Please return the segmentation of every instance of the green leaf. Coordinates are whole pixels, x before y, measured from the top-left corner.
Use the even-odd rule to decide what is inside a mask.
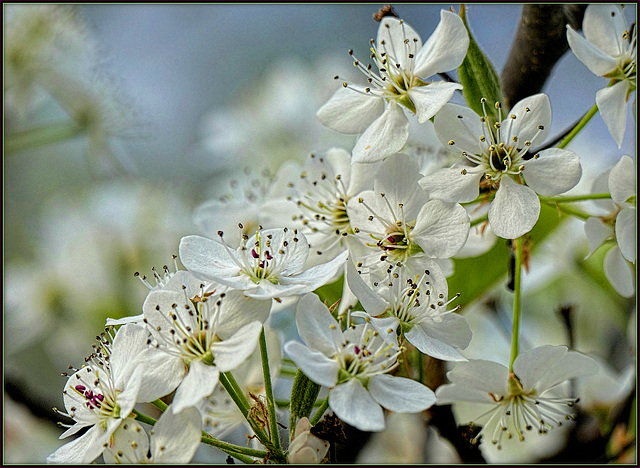
[[[312,381],[302,373],[302,371],[298,370],[293,383],[290,402],[290,426],[292,431],[298,418],[309,417],[314,406],[314,404],[319,393],[321,386]]]
[[[459,80],[463,87],[462,91],[468,106],[481,116],[483,115],[483,111],[481,100],[483,97],[487,101],[485,105],[487,115],[492,118],[494,122],[498,122],[498,114],[494,103],[498,102],[503,103],[502,91],[499,78],[492,64],[483,52],[475,40],[469,28],[466,16],[466,10],[464,5],[461,5],[459,16],[460,16],[467,29],[469,36],[469,45],[466,57],[461,65],[457,70]],[[503,113],[508,112],[508,109],[503,109]]]

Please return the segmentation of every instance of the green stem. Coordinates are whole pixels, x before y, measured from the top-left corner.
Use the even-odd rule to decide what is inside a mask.
[[[566,206],[567,205],[561,205],[556,202],[546,202],[545,200],[541,200],[546,204],[566,214],[572,215],[581,219],[585,220],[594,216],[592,215],[580,210]]]
[[[554,203],[563,203],[585,201],[589,200],[606,199],[611,199],[611,193],[599,193],[597,194],[591,194],[571,196],[567,196],[549,197],[539,196],[541,201],[547,203],[553,202]]]
[[[513,241],[515,249],[514,284],[513,320],[512,337],[512,341],[511,356],[509,368],[510,373],[513,373],[513,365],[518,355],[519,349],[519,330],[522,304],[521,303],[521,282],[523,250],[523,238],[521,237],[514,240]]]
[[[488,220],[488,214],[486,214],[470,222],[470,227],[473,227],[479,224],[481,224]]]
[[[139,412],[140,411],[138,411],[134,409],[132,411],[135,415],[135,419],[139,421],[152,426],[156,424],[157,420]]]
[[[598,111],[597,103],[594,105],[567,136],[557,145],[557,148],[562,149],[566,147],[579,133],[586,125],[590,120]]]
[[[45,126],[37,127],[22,131],[6,134],[4,140],[4,150],[5,154],[11,154],[26,150],[33,149],[73,138],[83,133],[84,129],[73,122],[63,122]]]
[[[268,451],[264,450],[253,449],[248,447],[244,447],[222,441],[219,440],[203,432],[203,436],[201,438],[201,442],[216,447],[225,452],[233,456],[237,454],[242,454],[255,457],[264,458],[268,455]]]
[[[267,403],[267,407],[269,414],[269,421],[271,437],[271,440],[277,450],[281,450],[281,445],[278,431],[277,418],[275,408],[274,398],[270,373],[265,331],[263,326],[260,336],[260,350],[262,363],[263,373]]]
[[[255,464],[256,460],[241,454],[232,452],[230,451],[226,451],[224,452],[236,459],[237,459],[245,464]]]
[[[245,418],[247,418],[250,409],[250,405],[241,389],[230,372],[225,372],[220,374],[220,382],[224,387],[227,392],[230,396]]]
[[[313,426],[317,424],[318,423],[328,407],[329,403],[329,398],[327,395],[327,397],[322,403],[319,408],[314,415],[310,423]]]
[[[297,369],[293,369],[286,367],[281,367],[280,370],[280,376],[293,377],[297,374]]]
[[[157,408],[161,411],[163,412],[167,410],[168,406],[165,402],[160,399],[154,400],[156,401],[150,402]]]

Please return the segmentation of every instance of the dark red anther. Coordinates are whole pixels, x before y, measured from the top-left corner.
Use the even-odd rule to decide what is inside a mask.
[[[259,257],[258,253],[254,250],[256,249],[252,249],[251,251],[252,257],[256,259],[259,258]]]

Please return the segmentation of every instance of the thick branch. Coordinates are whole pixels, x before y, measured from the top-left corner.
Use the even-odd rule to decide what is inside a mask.
[[[541,91],[554,66],[560,58],[568,49],[568,43],[566,37],[566,25],[568,24],[577,29],[581,28],[584,11],[587,5],[532,4],[524,4],[520,20],[510,53],[501,77],[505,104],[509,108],[522,99]]]

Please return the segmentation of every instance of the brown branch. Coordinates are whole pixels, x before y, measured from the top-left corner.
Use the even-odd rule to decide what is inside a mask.
[[[522,99],[541,91],[554,66],[560,58],[568,49],[568,43],[566,37],[566,24],[570,25],[576,29],[580,29],[586,5],[536,4],[524,4],[516,34],[504,69],[501,76],[505,105],[509,108]]]

